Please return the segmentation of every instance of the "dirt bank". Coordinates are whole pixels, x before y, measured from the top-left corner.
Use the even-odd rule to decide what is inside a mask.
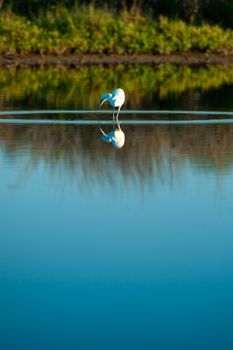
[[[30,66],[47,65],[68,65],[72,66],[79,65],[85,65],[106,64],[110,65],[115,64],[163,64],[186,65],[203,65],[208,64],[229,65],[233,65],[233,55],[214,54],[184,53],[186,54],[168,55],[81,55],[59,56],[45,56],[35,55],[21,56],[9,54],[0,56],[0,66],[15,66],[26,65]]]

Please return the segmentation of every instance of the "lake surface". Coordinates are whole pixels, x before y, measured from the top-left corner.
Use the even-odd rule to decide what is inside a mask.
[[[83,349],[190,349],[233,350],[233,302],[233,124],[148,124],[152,121],[194,119],[193,115],[122,114],[121,128],[125,135],[125,145],[119,150],[101,140],[98,119],[111,121],[111,114],[71,114],[59,113],[55,115],[21,115],[20,118],[31,119],[82,120],[83,124],[69,125],[0,123],[0,350]],[[96,109],[100,94],[116,86],[126,77],[127,109],[149,109],[233,111],[233,84],[231,68],[223,67],[116,67],[116,78],[113,74],[114,69],[100,66],[79,69],[49,68],[31,70],[27,68],[3,70],[0,80],[1,111],[55,109]],[[112,125],[103,123],[102,128],[106,133],[112,130]],[[172,89],[171,79],[184,89]],[[205,120],[212,116],[196,115],[195,119]],[[109,77],[106,86],[101,87],[103,77]],[[18,118],[13,114],[2,118]],[[161,95],[167,86],[169,92]],[[224,117],[220,114],[215,117],[220,120]],[[131,119],[131,124],[123,123]]]

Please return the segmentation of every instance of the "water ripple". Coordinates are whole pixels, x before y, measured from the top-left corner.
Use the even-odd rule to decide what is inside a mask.
[[[204,111],[182,110],[156,110],[121,110],[121,115],[130,114],[145,114],[156,115],[160,114],[173,115],[197,115],[201,116],[205,115],[206,116],[210,115],[221,116],[233,116],[233,111]],[[51,114],[112,114],[112,110],[13,110],[11,111],[8,110],[4,111],[0,111],[0,116],[9,115],[30,115]]]
[[[56,124],[61,125],[98,125],[100,124],[109,125],[113,124],[111,120],[91,120],[87,119],[81,120],[67,120],[45,119],[0,119],[0,124],[39,124],[52,125]],[[140,120],[123,120],[119,123],[122,125],[171,125],[194,124],[233,124],[233,118],[229,119],[208,119],[202,120],[198,119],[186,120],[144,120],[146,119]]]

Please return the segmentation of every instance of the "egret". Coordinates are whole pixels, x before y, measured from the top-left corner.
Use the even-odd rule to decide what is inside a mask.
[[[100,126],[99,127],[101,134],[100,136],[103,141],[107,143],[111,143],[113,147],[118,148],[122,148],[125,142],[125,135],[123,131],[121,130],[120,125],[121,124],[117,123],[117,128],[115,128],[115,124],[113,120],[113,129],[107,134],[104,132]]]
[[[104,93],[101,97],[99,105],[99,109],[107,100],[109,103],[113,108],[113,121],[115,120],[114,116],[115,112],[115,108],[119,108],[118,109],[116,117],[116,120],[118,120],[119,113],[121,108],[124,103],[125,99],[125,95],[124,91],[120,88],[114,89],[112,93]]]

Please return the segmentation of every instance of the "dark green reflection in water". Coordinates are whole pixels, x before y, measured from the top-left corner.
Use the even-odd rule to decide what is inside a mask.
[[[124,108],[145,108],[184,109],[229,110],[233,109],[233,67],[220,66],[197,67],[162,65],[158,66],[146,65],[127,66],[120,65],[116,66],[83,66],[72,68],[61,66],[34,68],[25,67],[17,68],[0,68],[0,109],[25,109],[29,108],[38,109],[48,108],[79,109],[96,109],[100,96],[104,91],[109,91],[118,86],[122,87],[126,92],[127,98]]]
[[[233,125],[153,125],[121,126],[127,138],[124,146],[121,150],[116,150],[101,141],[98,126],[81,125],[77,126],[52,125],[48,126],[44,125],[23,126],[2,124],[0,128],[0,135],[1,151],[7,159],[14,161],[18,160],[21,168],[27,169],[26,173],[36,170],[41,161],[46,163],[52,174],[64,174],[82,184],[90,185],[94,179],[100,183],[106,182],[116,184],[119,180],[119,172],[126,184],[149,184],[153,182],[173,180],[173,176],[189,162],[197,171],[214,173],[218,176],[229,171],[233,163],[233,142],[232,137]],[[111,126],[105,126],[105,131],[111,130]]]

